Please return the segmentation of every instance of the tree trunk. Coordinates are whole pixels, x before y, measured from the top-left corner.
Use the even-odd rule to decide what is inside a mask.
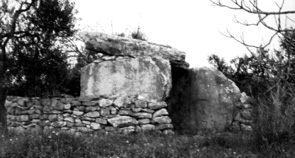
[[[4,70],[4,65],[3,60],[0,60],[0,135],[5,135],[7,132],[7,120],[6,115],[7,111],[5,106],[6,96],[4,76],[5,71]]]

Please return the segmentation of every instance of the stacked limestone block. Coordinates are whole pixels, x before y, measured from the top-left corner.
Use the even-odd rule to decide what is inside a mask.
[[[234,117],[233,128],[234,130],[243,131],[252,131],[252,127],[253,119],[252,114],[253,116],[253,107],[250,102],[251,98],[244,93],[241,94],[240,105],[236,107],[236,114]]]
[[[88,99],[68,97],[60,98],[47,98],[43,99],[39,98],[35,98],[13,97],[9,96],[6,101],[6,106],[8,114],[7,118],[8,120],[9,129],[20,133],[26,131],[31,130],[35,131],[58,130],[74,133],[97,132],[105,133],[114,132],[124,133],[149,131],[154,130],[160,131],[167,134],[174,132],[171,130],[173,126],[166,110],[167,104],[164,102],[148,102],[138,97],[129,97],[124,100],[113,100],[104,98],[94,99]]]

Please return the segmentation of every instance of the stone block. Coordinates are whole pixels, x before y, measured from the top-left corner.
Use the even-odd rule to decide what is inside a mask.
[[[173,130],[169,129],[166,130],[165,131],[164,129],[163,134],[168,135],[174,135],[175,134]]]
[[[71,109],[71,104],[67,103],[68,104],[64,104],[64,109],[69,110],[67,109]]]
[[[160,124],[156,126],[156,129],[159,130],[172,129],[173,129],[173,125],[171,124]]]
[[[80,106],[81,104],[82,103],[76,100],[74,100],[71,102],[72,106]]]
[[[29,99],[25,97],[22,97],[18,99],[17,102],[18,105],[24,107],[26,106],[26,102],[30,101],[29,100]]]
[[[35,119],[40,118],[40,114],[34,114],[30,115],[31,120],[32,119]]]
[[[134,113],[130,110],[126,109],[122,109],[119,111],[119,115],[124,116],[133,116]]]
[[[146,109],[148,108],[143,108],[142,107],[141,112],[154,113],[155,111],[156,110]]]
[[[85,117],[96,118],[100,116],[100,113],[96,111],[92,111],[94,112],[89,112],[84,115]]]
[[[161,102],[150,102],[148,105],[149,108],[154,110],[159,109],[166,107],[167,107],[167,103],[163,101]]]
[[[105,107],[109,106],[113,104],[113,101],[109,99],[105,99],[103,98],[99,100],[99,106],[101,107]]]
[[[58,100],[56,99],[52,99],[51,106],[52,107],[57,110],[63,110],[64,108],[64,104]]]
[[[118,129],[119,133],[125,134],[129,134],[135,132],[135,127],[134,126],[130,126],[128,127],[120,128]]]
[[[153,114],[153,117],[158,117],[166,115],[168,115],[168,111],[165,109],[163,108],[157,111]]]
[[[139,57],[137,58],[125,58],[122,60],[108,61],[104,61],[100,63],[92,63],[86,66],[82,69],[81,76],[81,96],[84,97],[94,98],[105,97],[114,98],[122,96],[128,96],[141,95],[148,100],[159,101],[167,97],[170,91],[171,87],[171,69],[169,61],[161,58],[143,57]],[[106,105],[100,103],[101,108]],[[120,103],[119,106],[123,106]]]
[[[85,110],[87,112],[97,111],[97,107],[93,106],[89,107],[86,107]]]
[[[29,117],[29,115],[21,115],[19,116],[18,117],[18,121],[25,122],[30,120]]]
[[[48,115],[48,120],[50,121],[54,121],[58,120],[58,116],[55,114],[52,114]]]
[[[150,119],[139,119],[138,122],[140,125],[145,124],[149,124],[151,122]]]
[[[139,100],[135,101],[135,107],[140,108],[146,108],[147,106],[147,102],[143,100]]]
[[[138,112],[140,113],[134,113],[133,116],[140,119],[145,119],[145,118],[149,119],[152,118],[152,114],[143,112]]]
[[[157,117],[153,118],[153,122],[161,124],[167,124],[171,123],[171,119],[167,116],[160,116],[162,117]]]
[[[110,107],[110,114],[115,115],[116,115],[118,111],[117,108],[113,107]]]
[[[84,101],[83,100],[82,105],[87,106],[94,106],[98,105],[98,102],[97,101],[93,101],[87,100],[89,101]]]
[[[98,123],[91,123],[90,125],[92,129],[97,130],[97,129],[101,129],[101,125]]]
[[[84,113],[85,112],[81,111],[74,110],[73,113],[75,115],[80,116],[84,114]]]
[[[100,112],[101,116],[106,116],[110,115],[110,108],[102,108]]]
[[[100,118],[96,118],[95,121],[97,123],[106,125],[107,124],[107,120],[105,119]]]
[[[64,121],[67,121],[73,123],[74,121],[75,120],[71,117],[66,117],[65,116]]]
[[[146,125],[141,125],[141,128],[143,132],[154,130],[155,130],[155,126],[151,124],[144,124]]]
[[[132,125],[137,125],[138,123],[139,122],[135,119],[131,117],[127,116],[119,116],[112,118],[108,119],[108,121],[112,126],[116,128],[117,127],[124,127]]]

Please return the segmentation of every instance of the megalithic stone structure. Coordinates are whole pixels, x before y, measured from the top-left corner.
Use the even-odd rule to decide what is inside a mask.
[[[81,35],[85,41],[86,49],[100,54],[102,60],[95,61],[83,68],[81,78],[81,96],[93,98],[102,96],[112,98],[134,95],[139,95],[150,101],[162,101],[166,99],[169,94],[172,85],[171,78],[171,63],[176,63],[184,67],[188,67],[188,65],[185,61],[185,53],[167,46],[158,45],[143,41],[111,36],[99,33],[82,33]]]
[[[7,97],[6,103],[8,124],[10,130],[15,130],[19,133],[29,130],[36,132],[56,129],[74,133],[79,132],[86,133],[90,132],[101,133],[117,132],[121,133],[140,132],[156,130],[166,134],[175,132],[196,134],[202,131],[211,131],[222,132],[231,128],[251,130],[252,118],[252,108],[245,94],[241,95],[239,88],[221,72],[213,68],[206,67],[190,69],[185,60],[185,53],[169,46],[156,44],[150,42],[98,33],[84,32],[80,34],[86,45],[86,50],[96,54],[99,58],[83,68],[81,72],[81,96],[76,98],[66,95],[59,97],[41,98],[35,97],[31,98],[11,96]]]

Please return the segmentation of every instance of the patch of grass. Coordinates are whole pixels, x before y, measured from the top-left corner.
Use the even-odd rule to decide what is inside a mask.
[[[253,140],[249,134],[239,134],[225,133],[217,134],[195,135],[165,135],[154,132],[125,135],[115,134],[103,135],[90,135],[92,134],[78,135],[51,132],[53,133],[33,134],[28,133],[21,135],[11,135],[5,138],[1,138],[0,147],[0,158],[43,158],[47,157],[70,158],[78,158],[82,157],[91,158],[120,158],[198,158],[213,158],[217,157],[228,158],[234,158],[239,157],[243,158],[270,157],[275,157],[273,155],[269,155],[267,150],[263,152],[259,152],[252,150]],[[293,157],[295,151],[290,148],[293,144],[288,143],[276,148],[281,155],[275,155],[277,157],[283,156],[286,157]],[[269,147],[270,151],[274,147]]]

